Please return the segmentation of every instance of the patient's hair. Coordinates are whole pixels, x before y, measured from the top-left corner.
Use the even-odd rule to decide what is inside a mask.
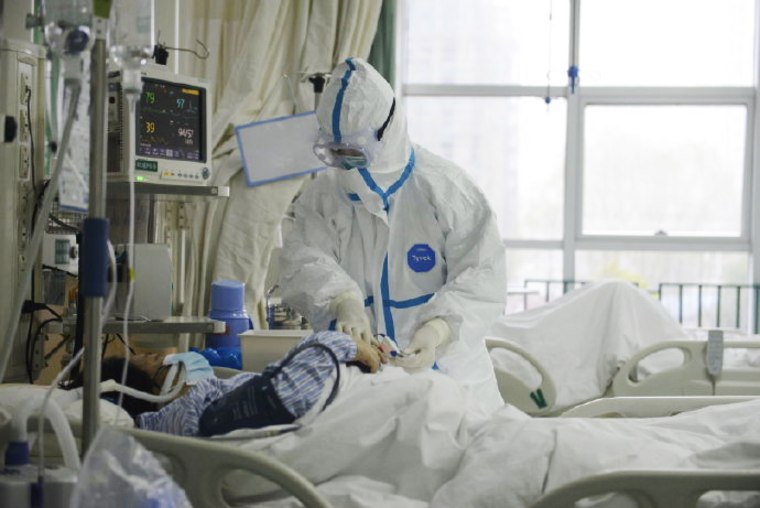
[[[153,393],[156,386],[153,376],[144,370],[129,362],[127,369],[126,385],[142,392]],[[125,359],[121,357],[107,357],[101,363],[101,381],[113,380],[121,382]],[[158,407],[156,403],[146,401],[124,394],[121,407],[133,417],[145,412],[157,411]],[[73,380],[61,387],[65,389],[73,389],[83,386],[83,373],[81,369]],[[120,392],[110,392],[101,394],[101,398],[117,404]]]

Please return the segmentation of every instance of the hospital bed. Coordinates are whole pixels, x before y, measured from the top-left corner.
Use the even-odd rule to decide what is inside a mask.
[[[724,368],[718,377],[714,379],[707,372],[707,340],[668,340],[647,347],[635,354],[623,364],[609,381],[609,387],[599,396],[610,397],[633,396],[724,395],[760,395],[760,366],[735,361]],[[486,337],[486,345],[493,356],[497,350],[507,351],[513,356],[509,363],[494,361],[495,373],[500,392],[505,401],[534,416],[557,414],[568,408],[557,406],[557,388],[551,375],[538,359],[517,343],[498,337]],[[725,341],[722,345],[725,359],[730,351],[750,351],[760,353],[760,341]],[[646,361],[660,357],[647,369]],[[523,367],[515,369],[509,367],[522,362]],[[533,371],[532,375],[528,374],[524,365]]]
[[[711,491],[756,491],[760,482],[760,471],[733,471],[713,470],[711,471],[622,471],[594,476],[573,482],[549,493],[534,504],[532,508],[549,508],[575,506],[577,502],[596,496],[613,493],[619,493],[632,500],[640,507],[689,508],[697,506],[701,497]]]
[[[223,480],[231,471],[242,470],[264,477],[274,482],[296,498],[307,508],[330,508],[331,504],[316,490],[315,486],[293,469],[266,455],[219,445],[212,440],[189,438],[136,429],[123,430],[150,450],[168,459],[171,464],[170,470],[173,478],[184,490],[193,506],[198,508],[207,507],[225,508],[230,506],[223,496]]]
[[[313,485],[292,469],[260,454],[247,453],[203,440],[165,435],[132,429],[127,432],[152,451],[171,459],[174,469],[173,478],[182,486],[194,507],[214,507],[225,508],[231,506],[223,496],[223,477],[233,469],[243,469],[276,481],[307,508],[328,508],[332,506]],[[572,506],[574,502],[602,494],[619,493],[635,501],[638,506],[670,508],[675,507],[694,507],[702,495],[710,491],[757,491],[760,484],[760,470],[745,470],[655,471],[638,470],[634,471],[618,471],[591,476],[568,484],[550,492],[533,504],[532,508],[548,508],[562,506]]]
[[[760,461],[757,469],[708,469],[700,470],[656,469],[620,470],[596,474],[573,481],[552,490],[528,505],[534,508],[572,506],[572,502],[594,497],[604,507],[609,500],[599,495],[622,495],[635,502],[637,506],[654,507],[694,507],[703,494],[713,491],[739,491],[758,492],[760,488]],[[171,458],[173,465],[173,477],[185,489],[194,506],[230,506],[222,494],[224,488],[222,479],[231,469],[245,469],[277,481],[307,507],[313,506],[321,508],[332,506],[308,480],[291,469],[261,454],[246,452],[213,441],[162,435],[157,433],[135,430],[126,431],[152,451]],[[695,397],[651,398],[619,398],[614,408],[621,414],[652,417],[659,414],[668,415],[679,409],[684,411],[696,409],[717,403],[724,404],[750,401],[752,397]],[[589,408],[584,412],[588,415],[609,415],[609,408]],[[358,506],[373,506],[367,500],[357,499]],[[705,506],[722,505],[720,499],[714,503],[706,502]],[[271,506],[294,506],[273,501]],[[260,506],[269,506],[265,500]],[[416,506],[413,499],[409,506]]]
[[[171,465],[168,469],[196,508],[236,505],[275,507],[302,506],[280,498],[287,492],[307,507],[352,506],[469,506],[475,504],[506,506],[568,506],[568,495],[584,496],[609,491],[629,493],[633,498],[650,502],[641,506],[687,506],[676,504],[706,490],[758,490],[760,486],[760,401],[750,397],[629,398],[605,399],[586,405],[585,417],[532,418],[501,412],[467,430],[469,438],[462,438],[468,413],[472,410],[464,396],[458,396],[455,383],[437,372],[411,378],[389,372],[387,377],[357,376],[369,392],[347,392],[315,420],[298,432],[262,438],[228,435],[221,439],[184,438],[130,428],[121,429]],[[560,461],[565,426],[577,427],[568,442],[593,434],[626,437],[622,429],[609,426],[618,418],[586,418],[613,413],[648,417],[633,429],[653,438],[678,425],[676,418],[688,417],[686,440],[693,440],[699,424],[708,429],[701,454],[715,454],[726,448],[710,443],[724,439],[729,450],[748,450],[742,457],[726,454],[730,473],[709,462],[699,471],[675,467],[672,461],[661,466],[650,457],[635,472],[615,467],[551,486],[552,466],[540,469],[536,465]],[[700,409],[720,402],[719,413],[655,418],[650,417]],[[504,496],[516,489],[523,501],[491,504],[488,488]],[[467,502],[442,503],[453,491],[469,495]],[[254,483],[253,477],[242,470],[272,481],[283,490]],[[462,488],[473,484],[472,472],[466,469],[475,465],[481,492]],[[517,470],[535,474],[534,482],[526,487]],[[496,469],[490,478],[483,478],[480,463]],[[512,469],[501,464],[512,459]],[[616,403],[611,409],[599,403]],[[587,445],[581,441],[578,446],[582,451]],[[614,457],[618,453],[605,444]],[[238,489],[243,485],[255,493]],[[726,427],[728,436],[720,433]],[[668,492],[661,487],[670,484]]]

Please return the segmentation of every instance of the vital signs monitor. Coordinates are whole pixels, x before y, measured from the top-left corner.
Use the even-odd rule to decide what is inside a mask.
[[[110,181],[128,181],[130,165],[134,170],[134,182],[192,185],[209,185],[212,176],[210,136],[211,116],[211,91],[208,82],[196,78],[174,74],[165,70],[151,67],[142,70],[142,92],[133,112],[129,110],[127,100],[121,89],[119,72],[109,73],[108,120],[108,172]]]

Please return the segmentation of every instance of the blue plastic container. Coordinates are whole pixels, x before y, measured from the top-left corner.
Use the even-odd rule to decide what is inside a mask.
[[[225,332],[221,334],[206,334],[206,348],[240,348],[240,341],[239,334],[253,328],[252,322],[244,307],[245,287],[243,282],[232,280],[219,280],[212,283],[211,290],[211,308],[209,312],[209,318],[226,322]]]
[[[190,350],[197,352],[207,359],[210,365],[242,370],[242,358],[240,348],[229,348],[225,347],[215,348],[207,348],[200,352],[197,348],[191,347]]]

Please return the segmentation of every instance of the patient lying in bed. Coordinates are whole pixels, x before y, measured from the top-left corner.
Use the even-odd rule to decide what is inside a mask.
[[[228,379],[208,378],[200,380],[168,404],[160,408],[153,404],[128,396],[124,397],[123,406],[134,419],[137,427],[185,436],[208,436],[227,433],[240,428],[259,428],[272,425],[291,423],[311,410],[319,400],[332,375],[339,376],[339,364],[354,364],[368,372],[377,372],[381,362],[380,351],[364,343],[356,343],[347,335],[335,332],[320,332],[308,336],[289,352],[283,360],[271,364],[261,373],[244,372]],[[126,384],[139,390],[154,392],[161,387],[165,373],[163,355],[151,354],[131,357]],[[112,358],[103,363],[101,379],[121,379],[124,358]],[[331,402],[337,392],[340,379],[336,379],[325,406]]]
[[[625,281],[606,280],[587,285],[567,293],[562,297],[528,311],[503,316],[492,324],[487,336],[506,339],[517,344],[539,361],[549,374],[557,390],[555,410],[563,409],[602,396],[618,369],[626,360],[645,347],[666,340],[687,338],[687,334],[655,297]],[[525,364],[508,355],[505,350],[491,351],[491,358],[496,366],[509,372],[534,387],[541,382]]]

